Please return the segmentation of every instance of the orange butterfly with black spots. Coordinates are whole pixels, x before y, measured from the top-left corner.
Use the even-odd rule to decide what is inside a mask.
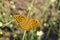
[[[26,30],[30,30],[34,28],[35,27],[39,27],[40,26],[40,22],[37,20],[30,18],[20,14],[16,14],[15,16],[14,14],[14,18],[15,20],[22,29]]]

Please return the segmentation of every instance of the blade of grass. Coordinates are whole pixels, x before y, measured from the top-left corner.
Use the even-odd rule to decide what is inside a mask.
[[[48,40],[49,35],[51,30],[51,26],[48,31],[46,36],[46,40]]]
[[[34,37],[36,29],[35,27],[32,31],[31,29],[32,33],[31,34],[31,39],[29,40],[34,40]]]
[[[24,40],[26,35],[26,30],[24,30],[24,34],[23,35],[22,40]]]
[[[7,23],[3,25],[6,26],[13,22],[15,20],[12,20]]]
[[[30,13],[33,8],[34,0],[32,0],[31,4],[30,5],[27,10],[28,10],[28,14],[27,17],[30,16]]]
[[[60,40],[60,22],[59,20],[59,24],[58,35],[58,40]]]
[[[44,17],[45,13],[48,9],[51,4],[51,0],[48,0],[46,5],[43,11],[41,16],[40,17],[40,18]]]

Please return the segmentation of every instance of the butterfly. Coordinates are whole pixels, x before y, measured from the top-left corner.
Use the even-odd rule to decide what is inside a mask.
[[[37,20],[27,17],[21,14],[18,14],[14,15],[14,18],[17,23],[18,23],[19,27],[25,30],[30,30],[34,28],[35,27],[39,27],[40,26],[40,22]]]

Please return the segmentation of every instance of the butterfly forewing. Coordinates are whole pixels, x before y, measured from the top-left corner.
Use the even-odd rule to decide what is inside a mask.
[[[14,18],[16,21],[20,26],[24,25],[24,24],[26,21],[27,20],[25,16],[21,15],[14,15]]]

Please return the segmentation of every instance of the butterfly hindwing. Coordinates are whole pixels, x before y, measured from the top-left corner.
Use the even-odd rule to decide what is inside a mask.
[[[31,29],[35,27],[41,26],[40,25],[39,21],[38,21],[34,19],[30,19],[29,24]]]

